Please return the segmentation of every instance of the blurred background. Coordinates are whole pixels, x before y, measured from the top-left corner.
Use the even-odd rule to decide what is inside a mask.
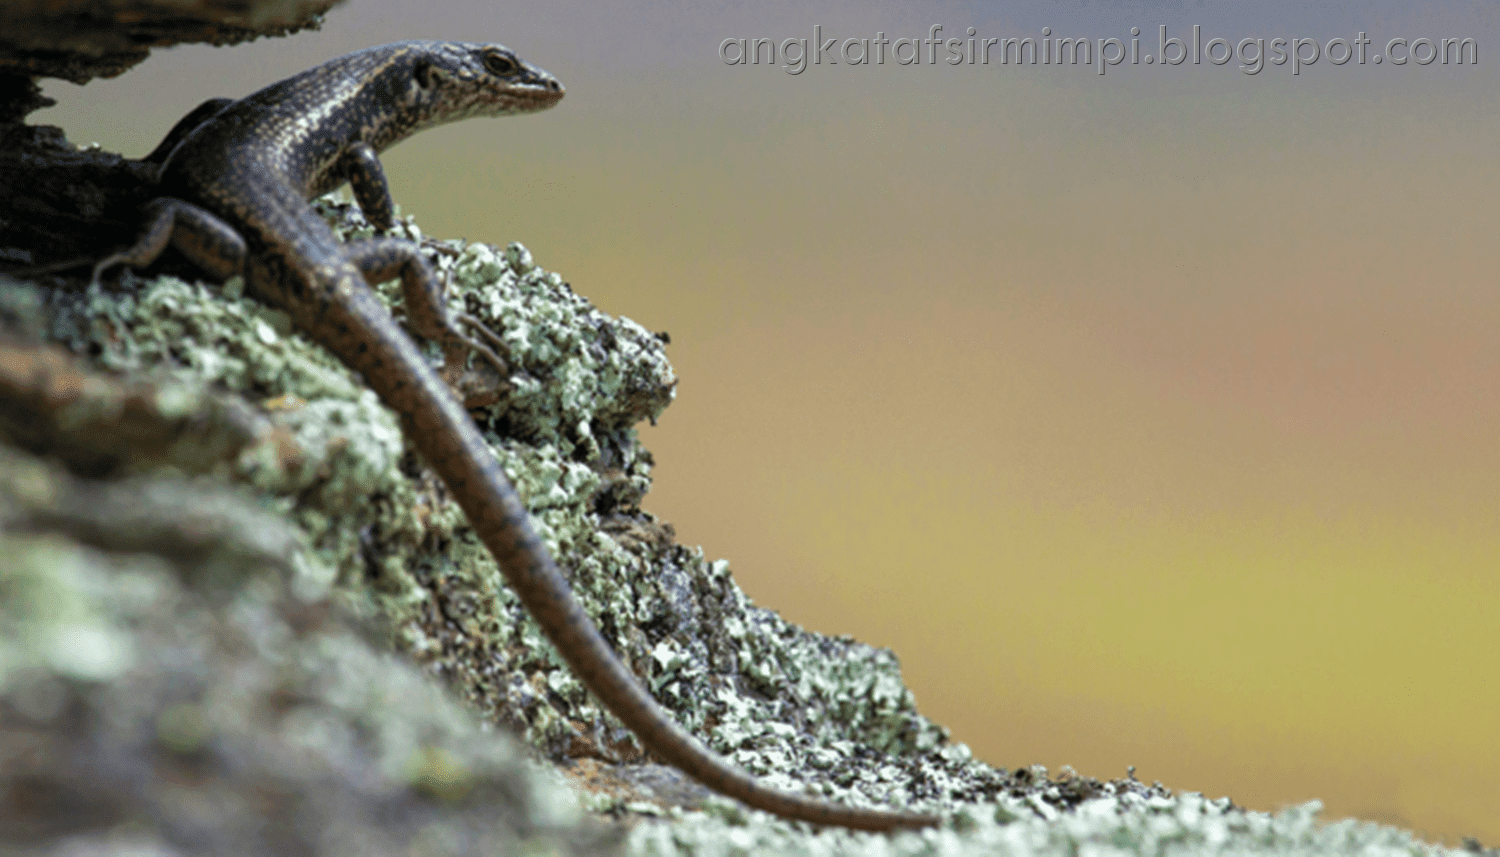
[[[454,125],[418,136],[384,156],[397,199],[430,235],[522,243],[605,310],[671,333],[680,394],[658,426],[641,428],[659,466],[647,505],[711,558],[725,557],[754,599],[809,627],[895,648],[923,710],[996,766],[1069,765],[1091,777],[1136,776],[1266,809],[1319,797],[1332,817],[1350,815],[1500,844],[1500,484],[1499,91],[1500,5],[1486,0],[1418,3],[1014,2],[581,3],[496,4],[357,0],[333,11],[323,31],[236,47],[167,49],[119,80],[47,85],[60,105],[31,119],[64,126],[72,140],[140,156],[200,100],[240,95],[349,50],[407,38],[498,39],[563,79],[570,93],[550,114]],[[737,38],[922,38],[938,23],[943,37],[1120,38],[1141,29],[1140,65],[959,64],[869,65],[726,65],[719,44]],[[1366,63],[1287,65],[1145,64],[1163,24],[1191,50],[1193,24],[1209,39],[1370,38]],[[1373,63],[1391,38],[1474,38],[1480,64]]]

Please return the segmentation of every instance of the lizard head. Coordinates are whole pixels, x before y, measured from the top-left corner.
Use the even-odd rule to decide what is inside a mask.
[[[408,58],[410,81],[406,95],[424,127],[476,116],[502,116],[540,111],[554,106],[565,94],[564,86],[545,70],[524,61],[504,45],[455,42],[414,43]]]

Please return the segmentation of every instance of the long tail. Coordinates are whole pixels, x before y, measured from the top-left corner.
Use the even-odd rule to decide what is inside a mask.
[[[349,301],[349,328],[359,334],[328,345],[349,365],[357,369],[385,403],[399,414],[404,430],[450,490],[527,609],[589,690],[657,755],[714,790],[779,816],[822,824],[877,831],[934,826],[940,819],[930,814],[853,808],[768,788],[743,771],[727,763],[673,721],[617,657],[573,595],[569,585],[531,527],[525,508],[472,420],[410,340],[391,321],[387,311],[367,289],[362,297]]]

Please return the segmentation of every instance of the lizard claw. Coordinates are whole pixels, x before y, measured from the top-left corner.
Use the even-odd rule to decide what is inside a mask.
[[[443,375],[451,387],[462,397],[467,408],[478,408],[499,402],[508,386],[510,367],[498,353],[505,349],[503,340],[480,319],[466,312],[448,308],[447,313]],[[475,352],[493,369],[494,375],[480,371],[478,365],[472,369],[467,368],[469,351]],[[451,268],[446,275],[443,286],[445,294],[451,290],[453,274]],[[479,336],[467,335],[456,327],[454,322],[459,322]]]
[[[504,341],[480,319],[470,314],[462,312],[450,312],[451,317],[464,324],[482,338],[483,342],[471,337],[462,337],[468,346],[482,356],[500,373],[501,377],[509,377],[509,366],[497,352],[504,349]]]
[[[91,288],[98,286],[101,282],[104,272],[110,268],[127,260],[128,256],[124,253],[114,253],[104,258],[94,265],[89,284]]]
[[[461,397],[466,408],[476,409],[500,402],[508,388],[509,368],[506,362],[484,342],[450,329],[451,335],[445,345],[443,375],[445,380]],[[476,325],[492,338],[493,334],[476,319],[462,313],[452,313],[453,317],[472,327]],[[487,366],[482,368],[477,364],[472,368],[467,368],[469,351],[477,352]]]
[[[489,363],[497,375],[496,382],[492,387],[505,387],[510,374],[510,366],[499,354],[506,349],[504,341],[479,318],[466,312],[449,307],[446,309],[447,345],[445,352],[445,374],[451,366],[454,373],[461,376],[473,376],[474,370],[464,371],[467,361],[465,350],[472,350]],[[453,271],[450,267],[445,275],[442,289],[445,295],[452,293]],[[454,322],[460,322],[479,337],[468,335],[454,327]],[[470,400],[470,395],[465,393],[466,405]],[[455,388],[465,392],[460,385],[454,384]]]
[[[23,279],[51,274],[85,266],[91,261],[93,257],[83,256],[57,262],[0,270],[0,273],[19,279]]]

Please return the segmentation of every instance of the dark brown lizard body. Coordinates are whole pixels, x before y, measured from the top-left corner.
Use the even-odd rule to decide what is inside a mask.
[[[470,116],[515,114],[547,109],[564,95],[561,84],[501,46],[442,42],[407,42],[356,52],[270,86],[240,101],[212,100],[185,117],[147,159],[159,163],[161,197],[147,206],[151,221],[138,245],[99,263],[96,274],[117,263],[144,267],[170,243],[215,277],[243,273],[248,294],[289,314],[296,328],[356,370],[400,418],[404,431],[447,487],[525,605],[581,680],[654,753],[719,792],[778,815],[817,823],[875,830],[933,825],[935,816],[851,808],[767,788],[718,757],[669,718],[613,652],[572,594],[564,577],[532,529],[525,509],[466,410],[367,285],[400,276],[412,327],[444,345],[449,370],[464,364],[466,346],[476,348],[503,367],[491,351],[457,332],[443,304],[440,286],[412,243],[382,238],[342,243],[306,202],[349,181],[367,218],[382,231],[392,225],[393,208],[376,153],[420,129]]]

